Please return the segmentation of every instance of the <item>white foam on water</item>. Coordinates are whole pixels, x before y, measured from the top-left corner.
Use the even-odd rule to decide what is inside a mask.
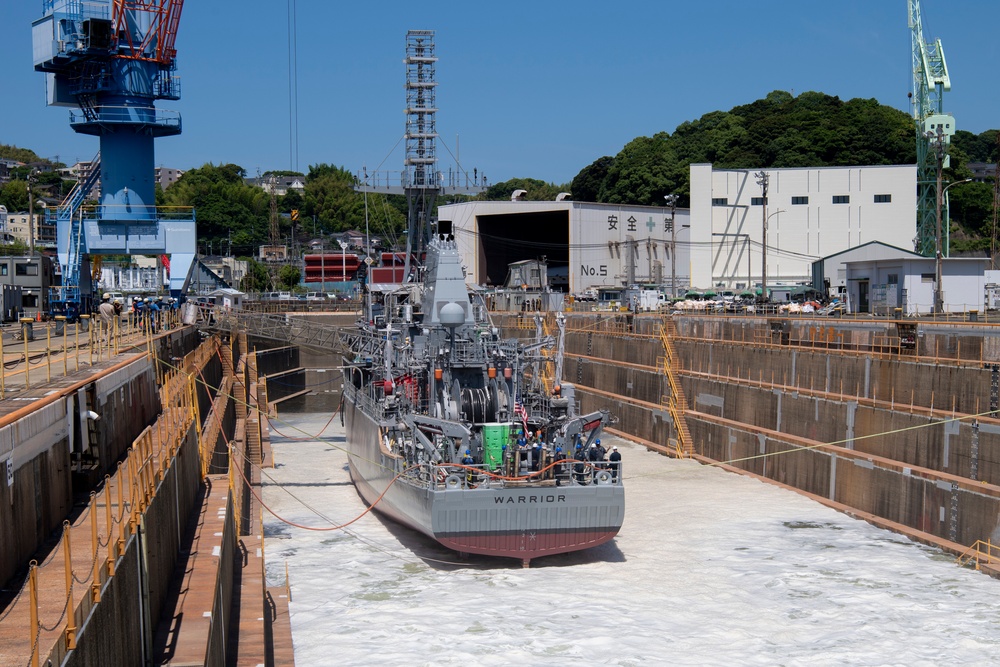
[[[621,447],[627,492],[625,524],[615,541],[591,550],[540,559],[524,570],[518,561],[471,556],[466,562],[427,538],[370,513],[344,530],[317,532],[294,528],[265,513],[268,585],[282,585],[287,561],[292,595],[290,614],[297,665],[652,665],[987,665],[1000,661],[1000,582],[955,565],[953,557],[838,513],[787,490],[689,461],[672,460],[610,437]],[[265,469],[264,500],[287,520],[315,527],[330,526],[301,500],[335,523],[349,522],[365,509],[347,474],[339,418],[323,432],[324,440],[294,441],[287,439],[320,432],[330,416],[302,415],[274,425],[272,433],[276,469]]]

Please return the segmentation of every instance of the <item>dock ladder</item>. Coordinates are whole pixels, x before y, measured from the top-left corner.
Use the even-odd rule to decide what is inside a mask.
[[[673,421],[677,438],[677,452],[679,457],[688,457],[694,454],[693,442],[686,421],[685,413],[689,408],[679,378],[680,363],[672,341],[677,335],[676,329],[672,318],[667,316],[659,328],[659,333],[665,356],[661,357],[660,369],[667,378],[670,390],[669,394],[661,397],[661,404],[667,407]]]

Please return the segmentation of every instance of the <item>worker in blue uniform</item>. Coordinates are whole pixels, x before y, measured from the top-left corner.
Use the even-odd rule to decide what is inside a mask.
[[[462,464],[470,467],[466,469],[466,474],[468,483],[473,483],[475,479],[475,470],[471,466],[475,466],[475,460],[471,454],[471,450],[467,449],[461,461]]]
[[[609,462],[609,466],[611,470],[613,483],[617,483],[618,479],[621,459],[621,455],[617,446],[613,446],[610,454],[608,458]]]

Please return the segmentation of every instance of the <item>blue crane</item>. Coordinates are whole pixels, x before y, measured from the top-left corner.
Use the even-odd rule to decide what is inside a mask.
[[[916,138],[917,160],[917,185],[918,189],[916,251],[925,256],[935,256],[937,249],[937,173],[939,159],[941,168],[947,168],[950,164],[947,148],[955,129],[954,117],[944,111],[943,96],[952,87],[940,38],[929,44],[924,37],[919,0],[908,0],[908,18],[911,35],[913,84],[912,99]],[[942,255],[948,256],[948,236],[949,222],[947,192],[942,200]]]
[[[180,295],[194,258],[196,246],[195,217],[191,208],[165,210],[155,206],[153,139],[181,133],[180,113],[155,108],[155,100],[177,100],[180,96],[180,82],[176,72],[176,52],[174,45],[184,0],[43,0],[43,17],[32,23],[34,70],[45,73],[48,105],[71,107],[69,123],[76,132],[100,137],[100,151],[92,166],[90,179],[81,182],[53,214],[56,218],[59,260],[62,270],[62,286],[54,289],[50,301],[51,312],[73,318],[90,309],[92,295],[87,274],[80,271],[86,254],[169,254],[170,291]],[[84,205],[99,177],[100,197],[96,206]]]

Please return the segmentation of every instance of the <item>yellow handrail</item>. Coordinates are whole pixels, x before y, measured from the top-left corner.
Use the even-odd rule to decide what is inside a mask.
[[[671,340],[673,329],[672,322],[668,321],[660,325],[657,332],[661,342],[665,356],[658,359],[661,370],[667,379],[670,390],[670,394],[664,402],[672,419],[677,437],[676,450],[679,458],[693,453],[693,445],[683,412],[687,409],[686,401],[676,373],[677,366],[676,355]]]
[[[1000,545],[992,543],[990,539],[985,540],[978,540],[964,552],[956,558],[957,565],[965,566],[974,561],[976,571],[980,569],[980,565],[984,562],[989,565],[993,565],[994,561],[1000,562]]]

